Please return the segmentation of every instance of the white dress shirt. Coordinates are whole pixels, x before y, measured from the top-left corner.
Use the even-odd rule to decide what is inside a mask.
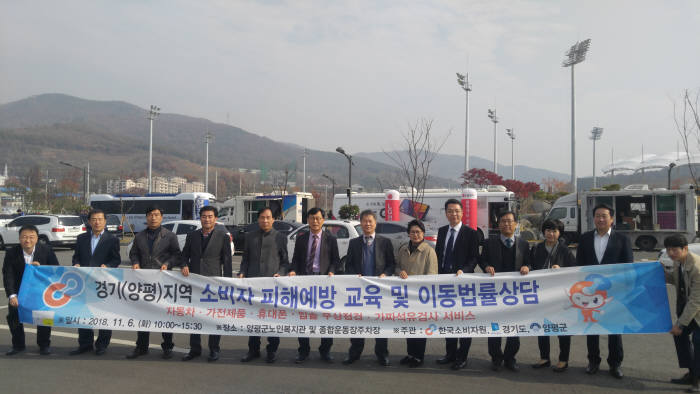
[[[594,236],[594,248],[597,259],[599,265],[602,261],[610,237],[611,231],[611,227],[603,236],[599,235],[597,229]]]

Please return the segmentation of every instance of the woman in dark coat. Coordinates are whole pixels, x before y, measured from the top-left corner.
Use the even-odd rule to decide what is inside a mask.
[[[557,269],[561,267],[570,267],[575,266],[575,257],[564,241],[560,236],[563,232],[564,228],[563,222],[556,220],[546,220],[542,226],[542,232],[545,237],[545,241],[532,248],[532,269]],[[568,362],[571,343],[571,336],[565,335],[558,336],[560,349],[559,360],[558,364],[553,369],[554,372],[564,372],[568,367]],[[551,366],[550,355],[550,341],[549,336],[538,336],[538,343],[541,359],[538,363],[532,365],[537,369]]]

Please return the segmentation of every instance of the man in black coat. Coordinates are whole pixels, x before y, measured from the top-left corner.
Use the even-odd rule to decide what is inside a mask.
[[[438,273],[443,274],[452,274],[473,273],[478,261],[478,236],[476,231],[468,226],[462,224],[462,218],[463,212],[461,202],[455,199],[450,199],[445,202],[445,213],[449,224],[439,228],[436,249],[438,261]],[[451,368],[457,370],[465,368],[467,364],[467,359],[472,340],[468,337],[459,338],[459,348],[457,338],[445,338],[446,352],[444,357],[437,360],[437,364],[452,364]]]
[[[181,264],[181,253],[176,235],[161,225],[163,217],[161,207],[151,206],[146,209],[146,220],[147,228],[135,236],[129,256],[133,269],[158,269],[162,271],[170,269]],[[127,359],[134,359],[148,353],[150,331],[138,331],[136,347],[131,354],[127,355]],[[163,350],[162,359],[172,359],[172,350],[174,346],[172,333],[162,333],[163,342],[161,346]]]
[[[323,210],[315,207],[309,210],[307,216],[310,231],[303,233],[296,238],[292,264],[289,276],[302,275],[324,275],[333,276],[340,262],[339,254],[336,237],[323,230],[324,216]],[[302,363],[308,358],[310,351],[310,342],[308,337],[300,337],[298,353],[294,363]],[[322,338],[319,352],[322,360],[329,363],[333,361],[330,351],[333,342],[333,338]]]
[[[220,277],[232,277],[231,240],[224,230],[216,226],[218,211],[214,206],[205,206],[200,209],[201,228],[187,234],[185,245],[182,252],[183,264],[181,271],[184,276],[189,276],[189,272],[205,276]],[[202,351],[200,334],[190,334],[190,351],[181,360],[188,361],[200,356]],[[213,362],[218,360],[220,356],[220,335],[209,335],[208,342],[209,353],[208,361]]]
[[[482,270],[492,276],[497,272],[518,272],[522,275],[527,275],[531,268],[531,256],[528,242],[521,238],[514,235],[517,224],[514,212],[510,211],[503,211],[498,214],[499,236],[488,237],[481,254],[480,263]],[[507,337],[505,349],[501,350],[501,337],[489,337],[487,341],[489,354],[492,359],[492,369],[496,371],[500,370],[502,364],[511,371],[517,372],[519,368],[515,358],[520,346],[520,337]]]
[[[27,264],[38,265],[59,265],[56,255],[48,244],[38,243],[38,229],[33,225],[23,225],[19,231],[19,245],[6,251],[2,270],[4,287],[9,301],[7,319],[12,338],[12,348],[5,354],[9,356],[22,352],[26,348],[24,326],[19,320],[18,307],[18,293],[20,288],[25,267]],[[41,355],[51,355],[50,342],[51,326],[37,326],[37,341]]]
[[[363,232],[361,236],[350,241],[346,258],[346,265],[345,274],[352,275],[385,277],[393,274],[395,269],[395,261],[394,250],[390,240],[375,234],[376,226],[376,214],[370,210],[365,210],[359,215]],[[375,343],[375,354],[380,365],[389,367],[390,363],[388,356],[388,338],[376,338]],[[360,358],[364,347],[365,338],[350,338],[351,344],[348,357],[342,362],[346,365],[351,364]]]
[[[270,207],[264,207],[258,213],[258,228],[246,234],[239,278],[268,277],[277,277],[288,274],[289,266],[287,247],[287,237],[273,228],[274,220]],[[248,343],[248,353],[242,358],[240,362],[249,362],[260,357],[261,336],[250,336]],[[280,337],[268,336],[267,354],[265,361],[273,364],[276,360],[276,354],[280,341]]]
[[[576,262],[578,266],[589,265],[627,263],[633,262],[633,254],[630,240],[625,235],[612,230],[612,226],[614,219],[614,211],[611,207],[604,204],[600,204],[594,207],[594,222],[596,229],[585,233],[581,235],[577,249]],[[621,368],[623,357],[622,335],[608,335],[608,342],[609,353],[607,361],[610,368],[609,373],[616,378],[621,379],[623,375]],[[601,361],[598,335],[587,335],[588,358],[589,363],[585,372],[591,375],[597,373]]]
[[[92,209],[88,215],[91,231],[78,235],[72,262],[73,266],[80,267],[86,267],[117,268],[121,263],[119,239],[105,230],[106,224],[106,218],[104,212],[98,209]],[[98,339],[94,342],[94,333],[92,329],[78,328],[78,349],[71,351],[69,355],[78,355],[90,351],[94,348],[96,355],[104,355],[112,335],[112,330],[98,330]]]

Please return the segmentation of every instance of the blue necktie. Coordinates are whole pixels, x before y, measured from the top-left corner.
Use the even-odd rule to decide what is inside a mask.
[[[506,246],[509,248],[511,248],[513,244],[513,240],[510,238],[508,238],[504,241],[506,242]]]
[[[455,236],[456,232],[453,227],[450,231],[450,236],[448,240],[447,247],[445,254],[444,268],[445,272],[451,272],[453,265],[453,251]]]

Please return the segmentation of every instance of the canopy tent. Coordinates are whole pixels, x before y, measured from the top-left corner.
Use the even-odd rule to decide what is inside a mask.
[[[677,166],[687,165],[689,163],[688,158],[688,154],[684,152],[671,152],[659,155],[649,154],[645,154],[641,156],[619,160],[605,166],[601,169],[604,174],[608,174],[612,172],[618,172],[623,173],[625,172],[634,173],[638,171],[649,169],[659,169],[668,168],[672,162]],[[694,152],[690,152],[690,164],[700,164],[700,153]]]

